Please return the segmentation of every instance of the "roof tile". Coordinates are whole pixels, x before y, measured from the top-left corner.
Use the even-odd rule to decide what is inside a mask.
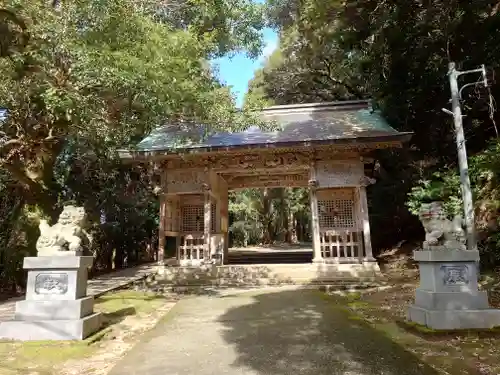
[[[222,132],[209,135],[204,138],[205,126],[198,124],[176,124],[162,126],[156,129],[137,145],[137,149],[143,151],[161,151],[204,148],[231,147],[284,143],[346,139],[354,139],[362,137],[381,137],[401,134],[387,124],[380,114],[367,108],[367,102],[360,102],[365,104],[349,107],[336,105],[335,103],[314,105],[273,107],[263,111],[262,115],[267,119],[276,121],[279,127],[277,131],[262,131],[255,125],[242,132]]]

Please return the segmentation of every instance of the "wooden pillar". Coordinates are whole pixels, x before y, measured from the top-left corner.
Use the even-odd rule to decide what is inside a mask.
[[[313,262],[321,262],[323,261],[321,253],[320,233],[319,218],[318,206],[317,193],[317,185],[315,164],[312,162],[310,169],[310,178],[309,183],[310,197],[312,225],[313,251]]]
[[[354,188],[354,210],[355,214],[356,232],[357,237],[358,241],[358,247],[359,249],[357,259],[358,257],[359,262],[363,262],[365,257],[365,248],[363,240],[363,217],[361,205],[361,197],[360,193],[359,186]]]
[[[221,222],[220,220],[221,228],[221,232],[223,236],[224,245],[223,250],[222,260],[222,264],[228,264],[229,237],[228,228],[229,223],[228,210],[228,204],[229,206],[227,188],[221,198]]]
[[[160,195],[159,230],[159,238],[158,251],[157,260],[158,264],[164,264],[165,240],[165,236],[166,202],[166,197],[163,193]]]
[[[366,187],[361,185],[358,189],[359,195],[359,203],[361,214],[361,221],[363,230],[364,246],[365,252],[365,256],[364,261],[375,261],[372,251],[371,238],[369,218],[368,209],[368,204],[367,200]]]
[[[211,200],[210,187],[207,183],[203,185],[204,199],[204,258],[204,262],[207,263],[211,261],[211,205]]]
[[[182,218],[181,215],[180,196],[177,194],[173,200],[172,211],[172,231],[176,233],[175,250],[175,256],[176,260],[180,260],[181,233],[180,232],[181,222]]]

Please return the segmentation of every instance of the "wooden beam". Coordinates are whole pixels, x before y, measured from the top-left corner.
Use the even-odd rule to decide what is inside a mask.
[[[210,187],[207,183],[203,185],[204,195],[204,261],[207,262],[211,261],[211,205],[211,201]]]
[[[165,246],[165,226],[166,204],[166,199],[165,195],[161,194],[160,197],[160,201],[159,224],[159,238],[158,251],[157,260],[158,264],[163,264],[164,260]]]
[[[375,258],[373,256],[371,241],[371,236],[369,219],[368,206],[366,191],[366,187],[361,185],[358,189],[360,205],[361,213],[361,218],[363,231],[365,254],[365,261],[375,261]]]

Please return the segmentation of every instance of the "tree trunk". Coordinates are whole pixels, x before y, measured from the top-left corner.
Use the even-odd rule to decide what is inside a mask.
[[[38,206],[46,216],[50,218],[51,223],[56,222],[59,212],[57,205],[60,189],[54,178],[54,167],[58,156],[64,148],[64,140],[55,138],[47,143],[42,143],[34,149],[31,157],[23,161],[18,160],[4,163],[2,165],[10,174],[24,189],[24,193],[27,203]]]
[[[51,177],[47,177],[34,180],[29,178],[22,170],[10,165],[5,165],[6,169],[11,175],[23,188],[23,197],[28,204],[38,206],[45,215],[50,218],[51,224],[58,220],[57,219],[59,213],[57,206],[57,198],[58,192],[53,183],[50,191],[42,181],[46,179],[51,179]],[[49,172],[52,176],[52,171]]]
[[[125,255],[123,250],[123,246],[119,243],[118,242],[115,246],[114,266],[115,271],[116,270],[124,268],[124,261]]]
[[[297,243],[298,239],[297,240],[296,221],[295,216],[291,210],[289,210],[288,227],[289,239],[289,243]]]
[[[271,220],[271,204],[269,190],[268,188],[264,188],[263,191],[263,216],[262,214],[263,220],[263,244],[270,244],[271,242],[272,223]]]

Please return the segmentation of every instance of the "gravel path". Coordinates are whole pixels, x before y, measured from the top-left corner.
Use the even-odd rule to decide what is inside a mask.
[[[222,295],[189,297],[179,302],[165,319],[151,331],[115,366],[109,375],[225,375],[366,375],[370,374],[405,375],[438,375],[436,371],[424,364],[412,354],[364,322],[351,316],[331,299],[318,291],[288,288],[269,288],[260,290],[241,292],[227,292]]]

